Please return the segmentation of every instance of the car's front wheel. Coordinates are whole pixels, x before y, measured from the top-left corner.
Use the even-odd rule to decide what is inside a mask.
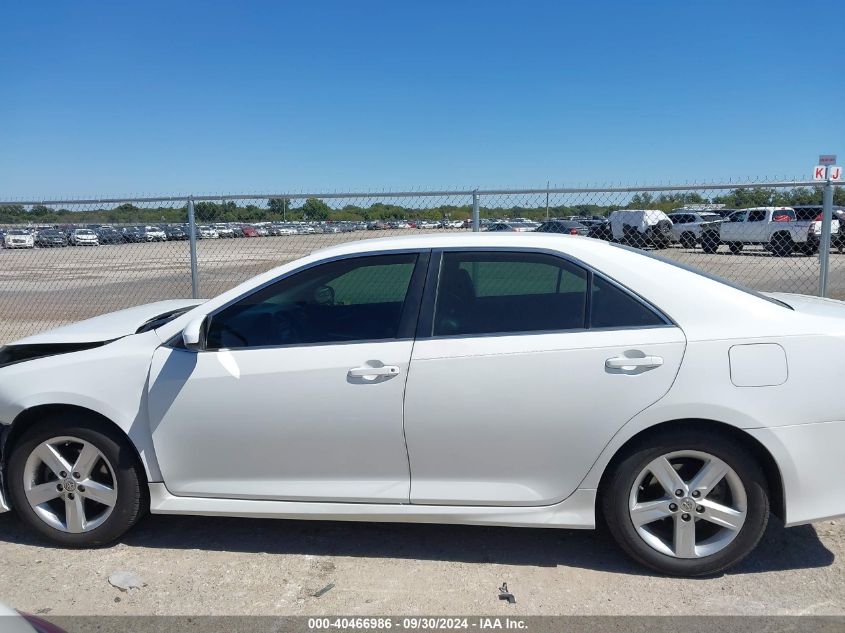
[[[143,471],[127,440],[107,425],[73,413],[53,417],[27,431],[14,443],[8,465],[8,484],[11,501],[19,517],[42,536],[66,546],[81,547],[102,545],[119,537],[133,525],[142,513],[145,498],[142,489]]]
[[[610,531],[623,549],[637,561],[661,573],[680,576],[699,576],[717,573],[737,563],[754,548],[762,536],[768,520],[769,509],[766,479],[755,459],[729,436],[719,433],[689,430],[675,433],[667,432],[656,435],[634,447],[619,461],[602,491],[602,507]]]

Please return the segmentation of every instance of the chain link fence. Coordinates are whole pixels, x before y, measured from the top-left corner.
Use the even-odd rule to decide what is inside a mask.
[[[0,343],[113,310],[164,299],[214,296],[261,272],[321,248],[350,240],[418,233],[427,234],[473,230],[473,210],[477,207],[476,228],[483,231],[539,231],[586,235],[646,249],[758,290],[820,294],[824,276],[827,296],[845,300],[845,216],[845,188],[827,184],[833,212],[828,237],[823,217],[824,185],[802,181],[758,182],[691,185],[419,192],[195,196],[132,199],[0,202],[0,331]],[[197,264],[192,272],[192,243]]]

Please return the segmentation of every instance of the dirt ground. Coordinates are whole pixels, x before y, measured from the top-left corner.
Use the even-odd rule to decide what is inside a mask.
[[[164,516],[148,516],[117,544],[98,550],[70,550],[53,547],[30,534],[12,513],[0,516],[0,602],[41,615],[304,615],[339,614],[662,615],[676,613],[691,615],[845,615],[845,520],[786,529],[774,519],[759,547],[741,565],[718,577],[692,580],[654,576],[625,557],[603,531],[327,522]],[[116,571],[133,571],[147,584],[125,593],[109,585],[108,577]],[[497,588],[505,581],[518,602],[512,605],[499,600]],[[330,585],[334,585],[320,597],[314,595]]]

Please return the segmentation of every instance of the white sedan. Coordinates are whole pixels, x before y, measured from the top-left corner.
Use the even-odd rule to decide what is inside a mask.
[[[31,231],[19,229],[13,229],[5,232],[3,239],[3,244],[4,248],[34,248],[34,237]]]
[[[121,536],[143,512],[312,519],[483,524],[532,527],[593,528],[600,517],[628,555],[663,573],[689,576],[715,573],[735,563],[755,548],[772,511],[790,526],[845,514],[844,405],[838,394],[845,378],[845,303],[803,295],[759,295],[633,249],[587,238],[549,234],[476,233],[394,238],[346,243],[281,266],[206,302],[169,301],[116,312],[18,341],[0,350],[0,413],[5,501],[34,531],[70,547],[101,544]]]

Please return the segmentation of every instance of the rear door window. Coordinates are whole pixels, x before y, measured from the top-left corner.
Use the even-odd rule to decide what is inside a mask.
[[[446,252],[442,258],[434,318],[433,335],[509,333],[586,328],[587,270],[555,256],[541,253],[481,252]]]

